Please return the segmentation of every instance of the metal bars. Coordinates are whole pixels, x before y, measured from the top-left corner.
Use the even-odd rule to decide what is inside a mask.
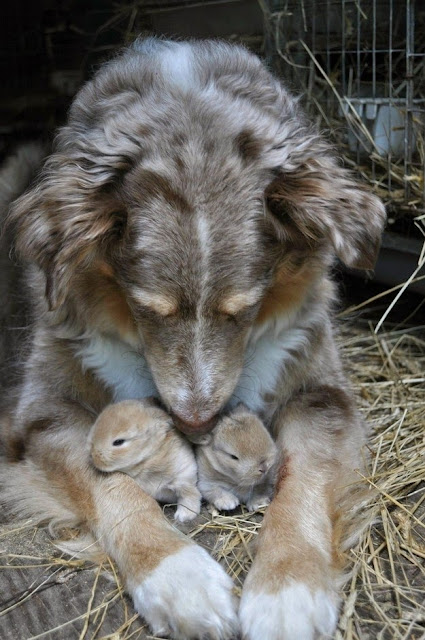
[[[368,177],[376,190],[394,209],[425,213],[425,11],[419,10],[420,0],[309,0],[261,0],[265,15],[266,50],[270,63],[295,92],[301,93],[305,106],[322,128],[327,128],[335,140],[342,148],[346,162]]]

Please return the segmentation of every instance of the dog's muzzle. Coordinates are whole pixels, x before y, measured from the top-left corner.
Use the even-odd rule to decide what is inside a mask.
[[[215,426],[217,422],[217,417],[213,417],[213,418],[205,422],[187,422],[183,420],[174,414],[173,418],[175,426],[183,433],[187,436],[192,436],[205,434],[211,431]]]

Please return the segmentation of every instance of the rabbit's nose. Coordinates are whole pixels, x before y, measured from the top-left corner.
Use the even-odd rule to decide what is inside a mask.
[[[267,472],[268,469],[268,465],[266,461],[264,460],[262,461],[261,461],[259,466],[258,469],[259,473],[263,474]]]
[[[101,469],[102,465],[106,462],[105,457],[102,452],[95,448],[93,448],[90,455],[91,461],[96,468]]]

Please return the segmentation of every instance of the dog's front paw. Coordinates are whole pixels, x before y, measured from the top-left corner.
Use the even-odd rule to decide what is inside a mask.
[[[332,638],[338,620],[338,598],[334,593],[319,589],[313,590],[303,583],[289,580],[277,591],[268,593],[256,590],[244,589],[242,596],[239,613],[243,640],[313,640],[318,637]]]
[[[238,632],[238,623],[235,608],[235,601],[232,591],[233,585],[231,579],[217,562],[213,560],[205,550],[195,545],[191,544],[164,559],[141,583],[131,590],[136,609],[145,619],[156,636],[165,636],[180,640],[191,640],[207,638],[214,640],[229,640]]]

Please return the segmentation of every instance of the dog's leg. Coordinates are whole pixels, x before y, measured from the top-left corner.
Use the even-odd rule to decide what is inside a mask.
[[[360,478],[353,470],[361,466],[360,452],[364,437],[364,428],[349,396],[342,389],[326,387],[304,394],[281,411],[276,423],[281,460],[275,496],[266,513],[257,548],[257,554],[244,586],[240,609],[240,618],[244,640],[312,640],[322,634],[330,638],[336,627],[339,603],[338,580],[341,576],[341,554],[342,536],[348,536],[349,521],[345,533],[341,531],[341,526],[351,510],[355,510],[361,497],[354,487]],[[349,535],[357,533],[351,529]]]
[[[41,504],[46,511],[45,516],[55,519],[55,514],[73,513],[78,521],[88,526],[97,541],[116,562],[137,610],[147,621],[155,635],[165,634],[170,637],[183,640],[208,636],[217,640],[226,640],[234,635],[237,625],[232,592],[232,582],[223,569],[208,554],[169,524],[155,500],[144,492],[131,477],[121,473],[103,474],[90,465],[87,443],[87,434],[93,419],[82,410],[62,407],[58,403],[56,415],[62,415],[61,423],[47,417],[32,424],[28,422],[26,461],[13,463],[13,490],[17,501],[27,492],[27,512],[32,508],[36,516],[43,517]],[[20,474],[20,464],[25,472]]]

